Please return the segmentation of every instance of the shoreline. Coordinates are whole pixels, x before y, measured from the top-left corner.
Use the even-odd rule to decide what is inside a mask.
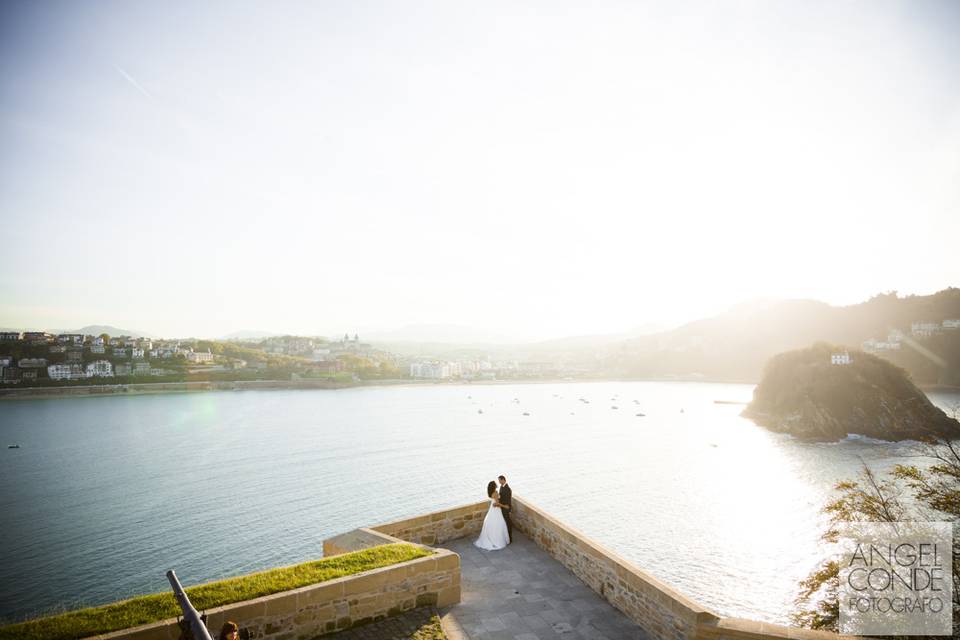
[[[459,386],[529,384],[632,382],[671,382],[717,384],[757,384],[757,381],[671,378],[612,378],[584,379],[554,378],[550,379],[474,380],[425,380],[391,379],[351,382],[327,380],[271,380],[167,382],[64,386],[0,388],[0,400],[58,398],[69,398],[150,395],[215,391],[276,390],[330,390],[369,387],[408,386]],[[960,392],[960,387],[948,385],[917,385],[923,392]]]
[[[152,395],[179,393],[192,393],[210,391],[225,391],[259,389],[335,389],[359,386],[355,383],[339,382],[328,380],[259,380],[255,381],[211,381],[132,383],[93,385],[6,388],[0,389],[0,400],[72,397],[90,397]]]

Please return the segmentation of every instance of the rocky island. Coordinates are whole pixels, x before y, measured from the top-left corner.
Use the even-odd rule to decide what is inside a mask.
[[[781,353],[771,358],[766,365],[762,379],[754,391],[753,400],[741,414],[767,429],[814,441],[836,441],[853,434],[890,441],[911,440],[928,440],[939,437],[960,438],[960,423],[933,404],[912,381],[905,370],[872,354],[820,342],[808,348]]]

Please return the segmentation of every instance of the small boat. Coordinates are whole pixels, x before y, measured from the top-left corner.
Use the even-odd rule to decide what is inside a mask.
[[[618,408],[618,407],[614,405],[615,406],[611,406],[612,411],[613,410],[617,410]]]
[[[523,414],[524,416],[528,416],[531,415],[527,412],[524,412]]]
[[[684,409],[682,407],[680,410],[680,413],[684,413]]]
[[[21,445],[17,444],[12,444],[14,445],[8,445],[8,449],[19,449]]]
[[[483,414],[483,410],[482,409],[478,409],[478,414]]]
[[[641,413],[637,413],[636,416],[637,417],[645,417],[645,414]]]

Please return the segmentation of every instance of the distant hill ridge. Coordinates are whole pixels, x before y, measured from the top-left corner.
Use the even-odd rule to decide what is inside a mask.
[[[144,332],[136,330],[123,329],[108,325],[89,325],[76,329],[40,329],[33,327],[26,328],[20,327],[6,327],[0,328],[0,331],[18,331],[22,332],[33,331],[46,331],[52,334],[69,334],[100,335],[105,333],[111,336],[118,336],[125,335],[135,337],[139,337],[156,338],[157,336]]]
[[[865,340],[885,338],[891,329],[898,328],[909,333],[912,322],[960,318],[960,289],[952,287],[930,295],[911,295],[899,298],[895,292],[877,295],[864,302],[847,306],[832,306],[821,301],[803,299],[742,303],[717,316],[691,322],[676,329],[620,342],[611,346],[604,362],[606,369],[627,377],[699,374],[708,379],[759,380],[766,361],[775,354],[823,341],[858,349]],[[907,369],[916,382],[960,385],[960,330],[951,330],[932,340],[929,347],[946,365],[939,364],[908,344],[898,352],[884,352],[883,357]]]

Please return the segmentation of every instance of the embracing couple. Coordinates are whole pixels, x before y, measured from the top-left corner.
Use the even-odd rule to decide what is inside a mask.
[[[497,550],[506,547],[512,540],[512,524],[510,518],[510,512],[512,508],[512,493],[504,475],[498,477],[499,484],[495,481],[490,481],[487,486],[487,495],[491,502],[484,520],[479,538],[473,543],[478,547],[485,550]]]

